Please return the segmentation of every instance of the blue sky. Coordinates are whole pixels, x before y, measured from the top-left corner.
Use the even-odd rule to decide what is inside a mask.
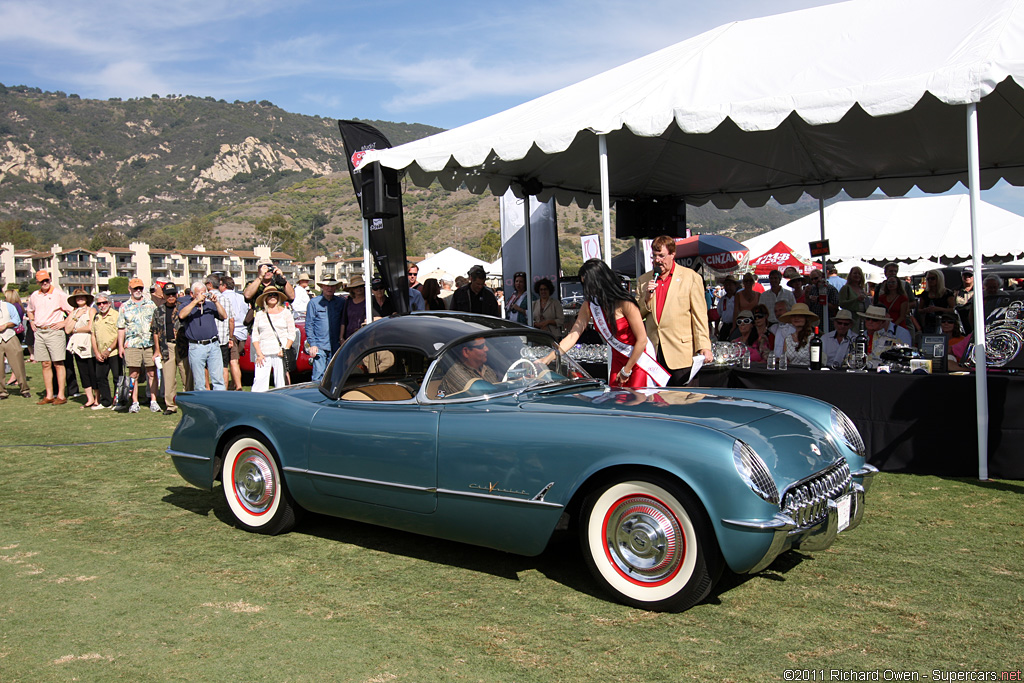
[[[0,0],[0,83],[21,84],[97,98],[182,94],[244,100],[268,100],[290,112],[336,118],[361,118],[424,123],[449,128],[487,116],[730,21],[775,14],[828,3],[824,0],[646,0],[642,3],[602,0],[520,0],[514,3],[489,1],[321,0]],[[1024,191],[1002,184],[983,194],[983,199],[1024,215]]]

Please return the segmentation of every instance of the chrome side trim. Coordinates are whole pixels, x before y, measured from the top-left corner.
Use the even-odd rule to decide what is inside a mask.
[[[418,491],[428,493],[437,493],[437,487],[427,487],[404,484],[342,475],[292,467],[283,467],[284,471],[318,477],[333,479],[400,489]]]
[[[504,502],[544,506],[562,509],[563,505],[540,500],[522,499],[499,495],[442,489],[435,487],[426,487],[335,474],[293,467],[283,467],[284,471],[292,473],[372,485],[396,489],[416,491],[427,493],[479,498]]]
[[[564,505],[540,500],[514,498],[508,496],[443,489],[436,489],[439,494],[454,496],[479,498],[509,503],[513,503],[562,509]]]
[[[164,451],[173,457],[203,461],[209,461],[213,459],[209,457],[191,454],[173,450],[169,448]]]

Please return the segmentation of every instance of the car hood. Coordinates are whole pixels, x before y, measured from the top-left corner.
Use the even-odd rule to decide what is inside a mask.
[[[750,445],[766,463],[780,487],[784,487],[832,464],[842,458],[831,437],[823,428],[797,412],[757,399],[711,394],[682,389],[647,389],[639,391],[592,387],[584,387],[578,392],[569,392],[524,394],[520,396],[520,406],[523,411],[575,414],[597,413],[610,416],[636,417],[684,422],[719,431]]]
[[[583,412],[599,411],[603,414],[621,414],[699,422],[710,427],[724,430],[751,423],[785,409],[761,401],[708,394],[686,389],[644,389],[637,391],[585,385],[577,392],[566,390],[554,392],[526,392],[520,396],[521,408],[526,411]]]

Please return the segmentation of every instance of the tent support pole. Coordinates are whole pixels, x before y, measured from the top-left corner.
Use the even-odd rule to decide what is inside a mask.
[[[644,259],[642,249],[641,239],[638,237],[634,237],[635,261],[635,271],[637,280],[643,273]]]
[[[531,294],[533,280],[532,273],[531,210],[532,198],[524,191],[524,218],[526,269],[527,318],[527,324],[532,327],[534,323],[532,305],[532,292]],[[513,282],[513,292],[514,290],[514,280]]]
[[[365,217],[362,221],[363,233],[363,263],[365,298],[365,320],[367,324],[373,321],[372,310],[372,296],[371,283],[373,274],[371,253],[369,243],[369,221]]]
[[[828,333],[830,329],[829,324],[829,312],[827,291],[828,285],[828,271],[827,267],[828,259],[828,255],[823,255],[821,263],[822,276],[826,289],[826,301],[822,308],[823,315],[821,329],[823,333]],[[824,212],[825,208],[822,188],[822,193],[818,196],[820,232],[820,239],[824,242],[826,232]]]
[[[604,255],[606,264],[611,267],[612,254],[610,222],[610,199],[608,158],[606,134],[598,135],[602,214],[604,241]]]
[[[988,439],[989,415],[988,406],[986,345],[983,304],[982,299],[977,293],[972,298],[974,317],[974,349],[977,415],[978,467],[978,478],[983,481],[988,479]],[[976,274],[975,282],[983,278],[977,218],[977,208],[980,203],[980,152],[976,103],[969,103],[967,107],[968,173],[972,254],[973,269]]]

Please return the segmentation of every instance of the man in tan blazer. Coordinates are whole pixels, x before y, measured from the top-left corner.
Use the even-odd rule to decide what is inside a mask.
[[[683,386],[687,381],[695,353],[701,353],[707,363],[713,359],[703,282],[695,271],[675,263],[675,240],[663,234],[652,242],[654,270],[641,276],[638,283],[639,305],[648,336],[657,349],[657,359],[672,375],[668,386]]]

